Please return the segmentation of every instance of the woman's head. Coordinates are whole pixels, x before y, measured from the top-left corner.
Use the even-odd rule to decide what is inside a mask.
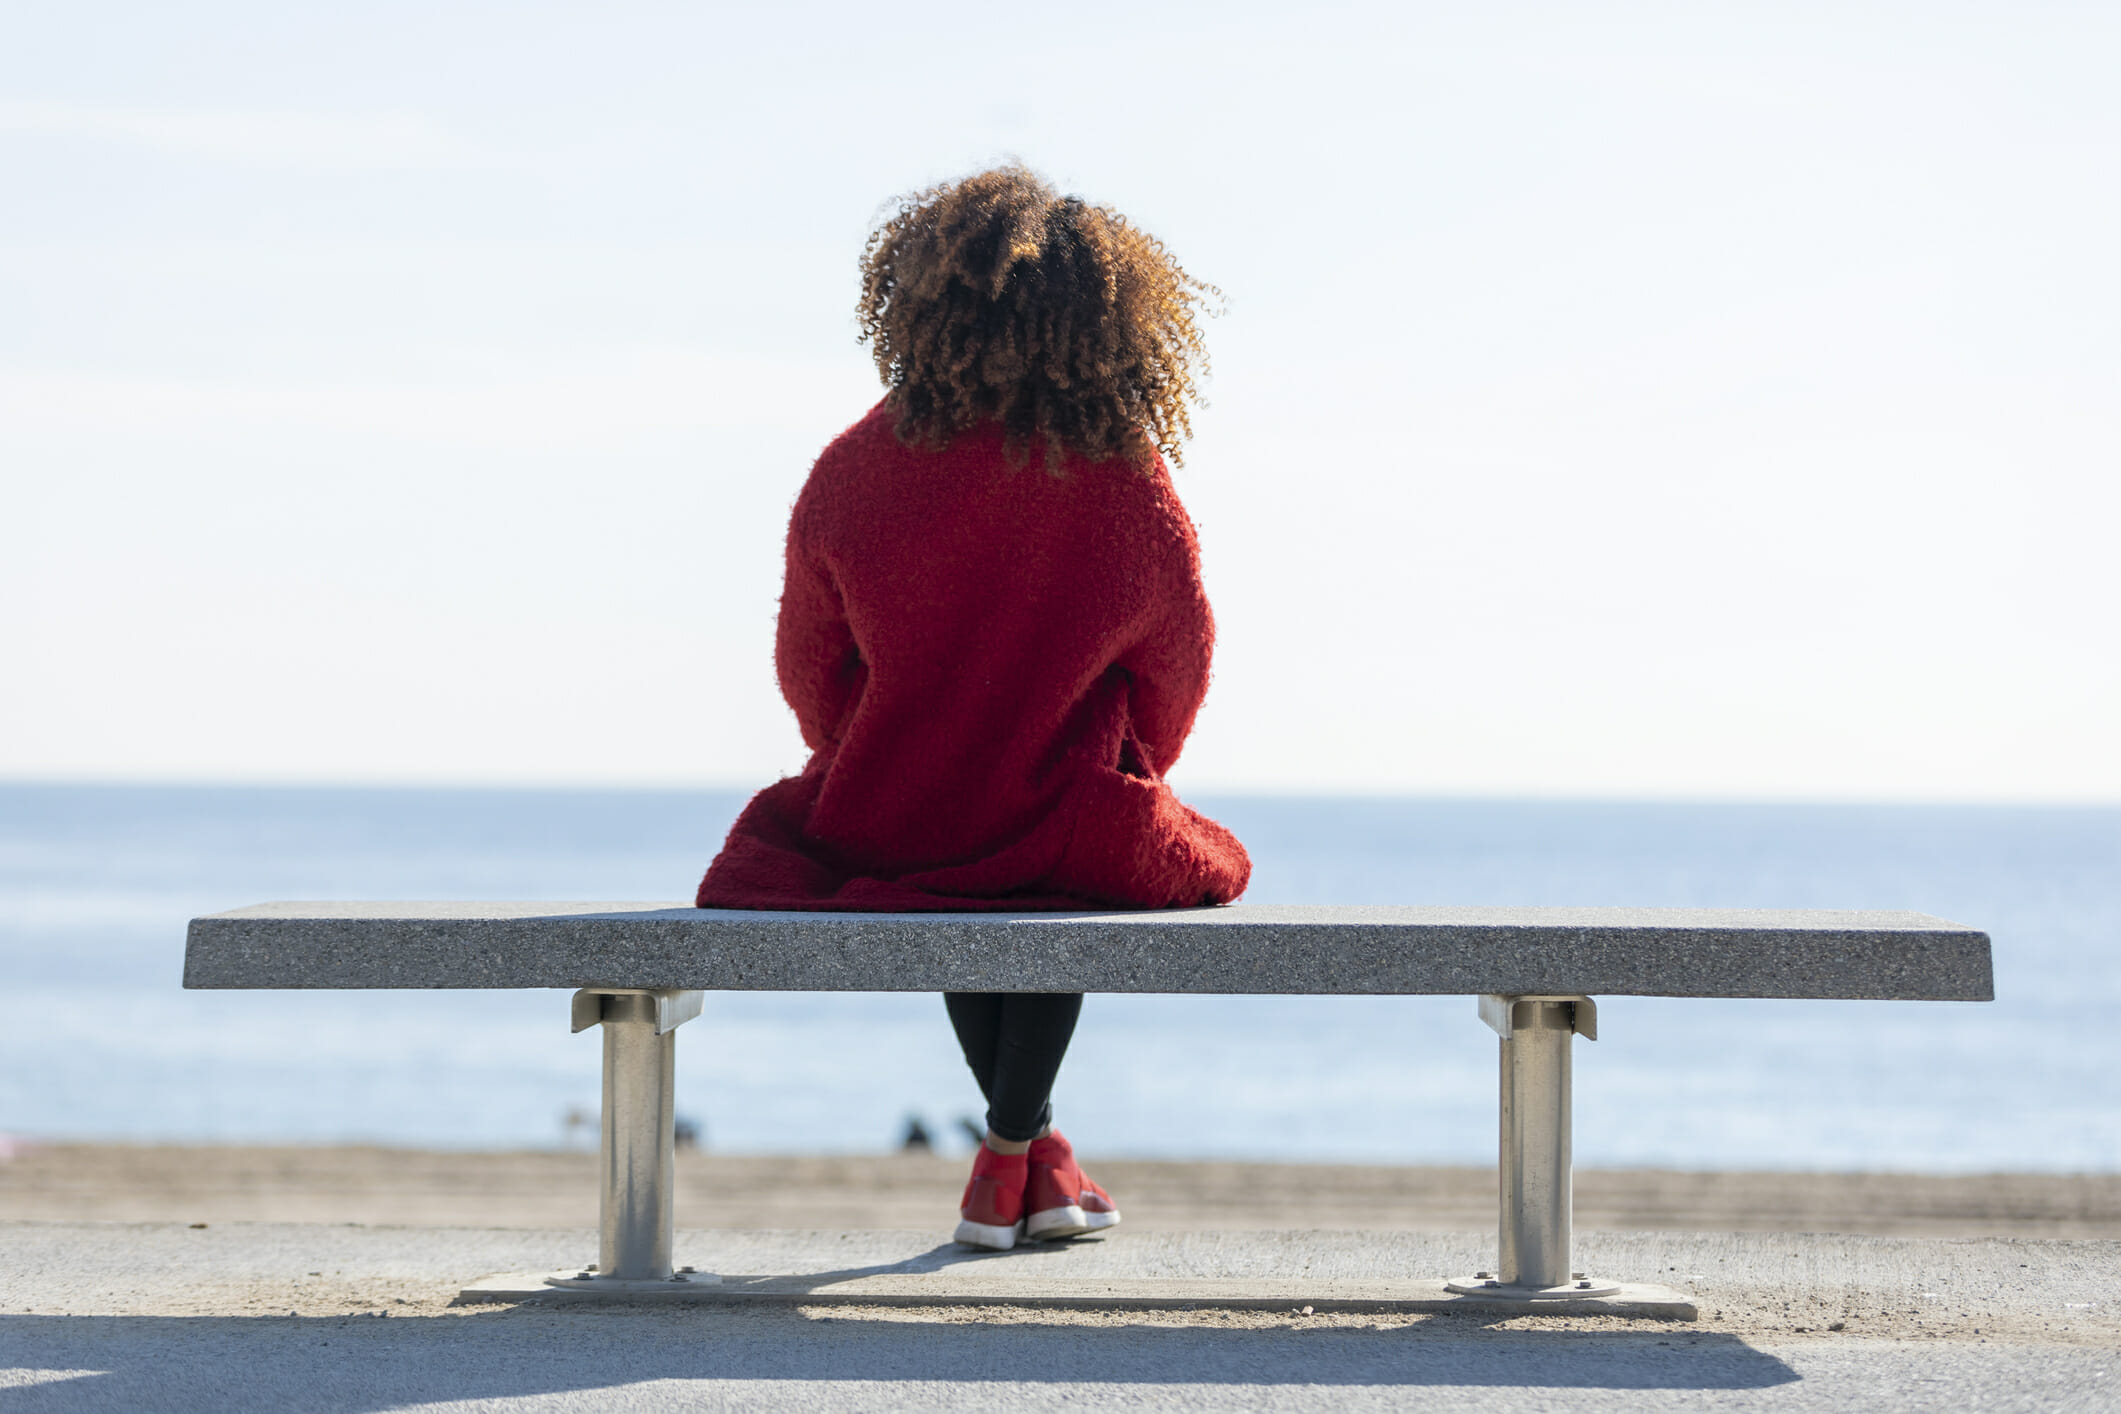
[[[1013,164],[909,195],[873,230],[864,254],[860,336],[872,346],[902,441],[940,447],[960,430],[998,420],[1014,454],[1023,458],[1034,439],[1043,441],[1049,468],[1069,449],[1096,460],[1118,455],[1144,465],[1159,448],[1176,462],[1207,357],[1195,320],[1203,298],[1218,292],[1186,274],[1157,240],[1132,226],[1118,212],[1060,195],[1032,172]]]

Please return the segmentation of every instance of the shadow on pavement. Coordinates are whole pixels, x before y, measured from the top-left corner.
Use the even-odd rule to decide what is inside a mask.
[[[1798,1380],[1790,1366],[1733,1336],[1662,1328],[1616,1331],[1503,1331],[1456,1316],[1378,1330],[1327,1326],[1230,1329],[1196,1326],[881,1319],[794,1307],[524,1307],[451,1316],[215,1317],[0,1316],[0,1410],[271,1408],[308,1411],[377,1411],[426,1402],[500,1400],[623,1389],[657,1381],[720,1381],[719,1394],[763,1393],[776,1384],[784,1397],[827,1397],[830,1386],[878,1382],[964,1388],[982,1401],[1000,1400],[1009,1384],[1027,1393],[1084,1385],[1413,1387],[1454,1386],[1624,1391],[1757,1390]]]
[[[1025,1254],[1016,1251],[1000,1252],[979,1250],[954,1242],[944,1242],[926,1251],[898,1261],[792,1274],[720,1274],[721,1288],[734,1293],[752,1289],[782,1292],[811,1292],[840,1283],[876,1276],[926,1274],[971,1264],[998,1263],[1002,1271]],[[1046,1245],[1046,1253],[1075,1246],[1079,1240]],[[1081,1245],[1094,1245],[1101,1240],[1092,1238]]]

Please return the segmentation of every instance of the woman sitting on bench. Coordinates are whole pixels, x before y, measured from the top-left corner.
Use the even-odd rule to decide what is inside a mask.
[[[1180,803],[1166,783],[1206,692],[1213,634],[1195,534],[1163,462],[1178,461],[1203,350],[1195,319],[1204,287],[1119,213],[1064,196],[1016,165],[911,195],[872,233],[865,255],[860,322],[887,389],[884,399],[821,453],[791,513],[776,646],[778,681],[813,755],[802,773],[765,788],[746,807],[697,890],[700,907],[888,911],[1007,911],[1171,907],[1226,903],[1243,892],[1251,866],[1229,831]],[[946,996],[947,1011],[988,1104],[987,1132],[964,1197],[957,1240],[994,1249],[1110,1227],[1120,1216],[1052,1125],[1050,1092],[1081,1006],[1080,994],[964,993]]]

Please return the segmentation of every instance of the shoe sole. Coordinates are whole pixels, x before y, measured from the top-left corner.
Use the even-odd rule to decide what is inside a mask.
[[[1083,1235],[1090,1232],[1107,1230],[1121,1223],[1121,1215],[1117,1209],[1099,1212],[1085,1209],[1076,1205],[1066,1205],[1029,1215],[1023,1225],[1024,1240],[1050,1240]]]
[[[957,1227],[954,1238],[957,1243],[989,1250],[1004,1251],[1012,1249],[1025,1226],[1021,1223],[1007,1226],[983,1224],[964,1219]]]
[[[1096,1221],[1105,1215],[1086,1214],[1079,1206],[1069,1205],[1045,1210],[1027,1217],[1024,1228],[1026,1238],[1034,1240],[1051,1240],[1082,1235],[1099,1227],[1111,1225]]]
[[[1118,1213],[1086,1213],[1080,1208],[1052,1208],[1049,1213],[1040,1213],[1049,1220],[1041,1223],[1035,1219],[1024,1219],[1024,1239],[1028,1242],[1055,1242],[1064,1238],[1079,1238],[1090,1232],[1104,1232],[1109,1227],[1118,1227],[1120,1220]]]

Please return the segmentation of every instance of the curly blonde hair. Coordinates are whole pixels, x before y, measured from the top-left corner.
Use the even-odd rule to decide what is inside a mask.
[[[1196,322],[1205,301],[1221,292],[1187,274],[1163,245],[1112,209],[1062,195],[1026,167],[1014,163],[907,195],[872,229],[862,260],[860,339],[871,346],[903,443],[940,448],[959,431],[998,420],[1012,461],[1024,465],[1034,440],[1043,443],[1046,469],[1057,471],[1068,449],[1097,462],[1116,456],[1146,468],[1159,450],[1177,464],[1209,360]]]

